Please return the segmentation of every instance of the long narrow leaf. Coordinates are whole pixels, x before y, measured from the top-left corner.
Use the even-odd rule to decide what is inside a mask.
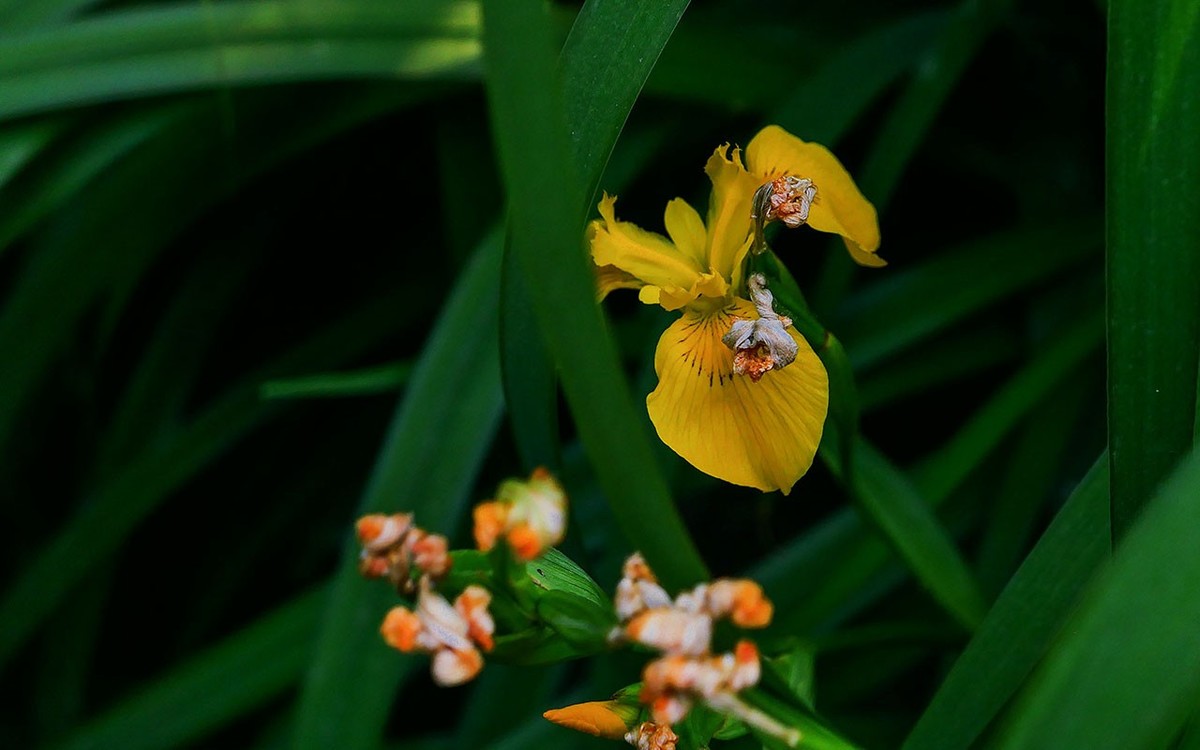
[[[489,95],[509,202],[512,240],[533,295],[535,310],[553,356],[560,367],[563,384],[584,445],[627,537],[642,550],[670,588],[706,577],[705,569],[675,510],[636,413],[625,379],[618,366],[615,348],[594,301],[594,286],[582,249],[582,197],[585,193],[569,165],[573,164],[554,65],[554,39],[548,18],[535,3],[490,4],[485,7],[485,52],[488,69]],[[624,82],[640,88],[641,78]]]
[[[585,205],[589,207],[616,140],[650,72],[691,0],[662,0],[652,3],[627,3],[620,0],[589,0],[580,12],[562,51],[563,106]]]
[[[682,0],[633,6],[609,0],[591,0],[577,16],[560,57],[567,120],[570,125],[572,152],[580,169],[586,203],[590,205],[613,146],[638,93],[665,40],[669,38],[689,0]],[[558,464],[557,377],[536,323],[530,285],[522,276],[517,256],[509,244],[505,254],[501,313],[502,359],[506,397],[518,445],[527,464]]]
[[[919,59],[946,21],[946,13],[928,12],[913,15],[868,32],[820,62],[810,77],[804,79],[768,116],[768,121],[776,123],[806,139],[832,146],[879,96]]]
[[[1036,360],[1003,388],[960,429],[951,440],[913,471],[917,486],[930,497],[947,497],[1019,422],[1020,415],[1027,413],[1041,398],[1089,356],[1098,350],[1103,340],[1098,319],[1090,317],[1071,327],[1047,348],[1045,355]]]
[[[351,371],[323,373],[292,378],[268,381],[260,386],[260,396],[267,399],[325,398],[367,395],[399,390],[407,381],[412,368],[409,362],[395,362]]]
[[[326,592],[322,591],[303,595],[266,616],[217,645],[198,654],[165,677],[120,702],[75,732],[59,746],[60,750],[100,750],[118,747],[130,750],[152,750],[179,747],[274,696],[293,683],[302,672],[312,646]]]
[[[895,580],[863,593],[869,581],[878,577],[892,557],[884,541],[865,530],[851,512],[841,513],[761,563],[752,571],[778,602],[780,628],[804,629],[847,616],[895,585]],[[1016,374],[973,415],[965,429],[936,456],[959,456],[965,463],[936,458],[926,463],[915,482],[920,495],[935,507],[942,506],[961,483],[1019,423],[1021,419],[1067,377],[1097,345],[1096,324],[1089,322],[1048,344],[1044,353]]]
[[[1196,519],[1200,517],[1200,451],[1194,451],[1173,473],[1117,547],[1111,563],[1087,591],[1078,609],[1063,626],[1061,637],[1012,706],[998,748],[1061,747],[1166,748],[1200,701],[1200,597],[1200,555],[1196,555]]]
[[[980,579],[990,597],[998,593],[1019,565],[1042,515],[1043,506],[1055,493],[1061,467],[1072,444],[1071,438],[1079,425],[1078,415],[1084,407],[1087,390],[1079,387],[1072,379],[1044,402],[1043,408],[1034,411],[1019,435],[988,512],[977,558]],[[1083,380],[1082,373],[1074,377]]]
[[[453,0],[424,0],[398,5],[380,0],[354,0],[336,3],[296,3],[277,0],[257,0],[253,2],[203,3],[116,12],[65,26],[0,39],[0,119],[57,108],[217,85],[227,86],[350,77],[399,78],[460,78],[476,76],[480,52],[478,4]]]
[[[1200,233],[1200,140],[1189,135],[1200,131],[1200,116],[1195,93],[1200,87],[1200,6],[1188,0],[1174,0],[1149,7],[1132,0],[1114,0],[1109,7],[1107,126],[1108,419],[1111,451],[1113,532],[1117,539],[1131,524],[1165,475],[1191,447],[1197,391],[1196,363],[1200,354],[1200,256],[1195,247]]]
[[[0,0],[0,28],[14,30],[43,25],[50,25],[68,18],[92,5],[98,4],[102,0]]]
[[[998,599],[982,625],[959,658],[905,742],[903,750],[949,750],[971,746],[1035,667],[1075,604],[1087,580],[1108,555],[1107,474],[1107,455],[1103,455],[1085,476]]]
[[[141,521],[183,483],[278,411],[276,406],[257,399],[256,383],[277,373],[335,363],[336,359],[353,357],[377,342],[388,329],[384,323],[396,308],[392,301],[369,303],[281,358],[264,372],[235,387],[165,441],[150,444],[86,500],[79,511],[28,566],[24,568],[0,600],[0,617],[6,625],[0,632],[0,664],[6,661],[63,599],[98,563],[109,557]]]
[[[62,123],[54,121],[34,121],[12,126],[0,131],[0,189],[48,144],[62,129]]]
[[[984,599],[978,585],[950,536],[938,520],[931,505],[920,495],[901,471],[865,440],[859,440],[854,449],[855,471],[851,479],[851,492],[861,508],[895,548],[916,577],[945,608],[967,629],[974,630],[982,619],[985,611]],[[836,471],[842,468],[833,461]]]
[[[421,527],[442,532],[450,531],[462,514],[480,466],[494,437],[502,409],[495,310],[498,296],[501,240],[495,231],[481,245],[470,266],[462,273],[410,378],[410,383],[399,403],[360,504],[361,512],[412,511]],[[302,750],[335,747],[350,750],[377,747],[397,685],[420,663],[420,657],[404,657],[388,650],[378,639],[378,625],[394,597],[385,586],[361,579],[356,564],[356,541],[348,539],[343,560],[336,576],[299,701],[294,746]],[[463,367],[463,352],[471,353],[471,367]]]

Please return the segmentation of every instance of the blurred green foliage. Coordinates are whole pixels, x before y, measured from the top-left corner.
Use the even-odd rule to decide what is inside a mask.
[[[505,478],[548,463],[563,477],[573,503],[566,552],[610,591],[625,553],[640,547],[666,579],[681,585],[707,574],[752,574],[778,608],[766,641],[803,645],[805,687],[828,726],[865,748],[1198,746],[1200,689],[1197,363],[1200,358],[1200,22],[1195,0],[1023,3],[1000,0],[865,2],[849,7],[734,2],[558,3],[445,0],[233,0],[163,3],[84,0],[0,0],[0,695],[0,747],[519,748],[606,746],[543,722],[542,709],[604,696],[637,679],[640,660],[619,654],[566,667],[489,667],[470,688],[435,690],[422,661],[386,649],[376,630],[391,598],[356,575],[350,523],[361,510],[416,510],[420,524],[469,547],[465,509]],[[598,190],[621,194],[625,218],[660,229],[660,207],[676,195],[704,205],[703,161],[720,142],[743,143],[768,122],[832,147],[879,209],[887,269],[857,270],[814,232],[781,234],[774,247],[823,326],[840,339],[857,387],[858,435],[839,442],[831,424],[820,461],[787,498],[728,486],[699,474],[657,441],[640,402],[653,385],[652,351],[666,314],[615,296],[603,313],[594,304],[580,237]]]

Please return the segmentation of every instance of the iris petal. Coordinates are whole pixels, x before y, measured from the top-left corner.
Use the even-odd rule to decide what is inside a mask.
[[[759,183],[743,166],[739,149],[724,145],[715,150],[706,164],[705,171],[713,185],[707,217],[707,240],[706,253],[710,269],[729,279],[734,289],[740,285],[743,262],[749,249],[752,238],[752,197]]]
[[[597,284],[597,293],[598,301],[602,301],[613,291],[620,289],[639,289],[645,286],[643,282],[627,272],[612,265],[596,266],[595,273]]]
[[[634,278],[642,283],[639,297],[643,302],[659,304],[669,310],[678,309],[701,296],[724,297],[728,285],[721,275],[708,271],[690,254],[678,248],[665,237],[642,229],[631,223],[617,220],[614,211],[615,197],[605,195],[598,207],[602,218],[589,224],[588,236],[593,259],[598,268],[603,269],[610,266],[626,273],[622,285],[601,288],[602,295],[620,286],[635,287]],[[609,281],[616,280],[615,273],[609,273]]]
[[[648,412],[661,440],[699,470],[732,483],[786,494],[811,465],[822,433],[828,400],[828,381],[823,365],[806,341],[791,329],[800,351],[795,361],[786,368],[767,372],[758,383],[733,374],[733,354],[720,340],[730,329],[735,317],[754,320],[759,315],[748,301],[735,298],[727,307],[706,314],[689,309],[661,336],[654,360],[660,383],[647,398]]]
[[[806,142],[773,125],[765,128],[752,139],[746,150],[747,168],[758,184],[786,175],[808,178],[818,187],[817,199],[811,208],[807,224],[817,230],[841,235],[853,259],[861,265],[876,267],[886,265],[885,261],[874,254],[881,243],[875,208],[862,194],[847,171],[830,151],[819,144]]]
[[[706,253],[706,242],[707,238],[705,225],[698,212],[684,200],[677,198],[668,203],[664,213],[664,225],[671,240],[680,251],[691,258],[702,268],[708,268]]]

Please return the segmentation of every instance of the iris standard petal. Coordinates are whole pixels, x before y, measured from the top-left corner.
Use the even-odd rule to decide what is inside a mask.
[[[816,202],[812,205],[807,221],[808,225],[820,231],[838,234],[842,236],[853,259],[860,265],[881,267],[887,263],[874,254],[880,244],[880,235],[875,208],[862,194],[847,171],[830,151],[819,144],[806,142],[772,124],[759,132],[751,141],[746,150],[746,166],[757,185],[785,175],[811,179],[817,188]]]
[[[758,382],[733,374],[733,353],[721,342],[736,318],[753,319],[759,315],[750,302],[735,298],[726,308],[704,314],[690,309],[661,336],[654,360],[660,383],[647,398],[648,412],[661,440],[701,471],[734,484],[787,494],[795,482],[809,469],[821,437],[828,401],[828,379],[822,363],[802,336],[789,329],[799,348],[797,359],[787,368],[766,372]]]
[[[719,297],[726,293],[727,285],[723,278],[703,267],[695,258],[681,250],[664,237],[644,230],[631,223],[617,220],[614,211],[615,197],[605,195],[598,206],[602,219],[591,222],[588,229],[588,238],[594,263],[601,269],[610,266],[643,283],[639,296],[643,302],[659,304],[669,310],[678,309],[700,296]],[[626,277],[624,286],[634,286]]]
[[[681,198],[675,198],[667,204],[664,214],[664,225],[671,240],[680,251],[691,258],[702,268],[709,268],[706,253],[707,235],[705,225],[698,212],[689,204]]]
[[[730,148],[727,144],[717,148],[706,163],[705,170],[713,185],[707,217],[707,232],[706,255],[710,269],[729,280],[734,288],[740,285],[743,262],[752,242],[752,197],[760,183],[743,167],[739,148]]]

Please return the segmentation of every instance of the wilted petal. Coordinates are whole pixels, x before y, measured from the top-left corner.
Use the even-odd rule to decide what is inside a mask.
[[[455,608],[468,624],[468,636],[485,651],[491,651],[493,647],[493,636],[495,629],[494,620],[488,609],[492,596],[487,590],[477,585],[470,585],[459,595],[455,602]]]
[[[712,634],[712,619],[705,614],[687,612],[672,608],[645,610],[633,618],[626,627],[628,637],[641,644],[670,653],[694,655],[707,653],[710,647]]]
[[[435,683],[440,686],[447,687],[459,685],[469,681],[477,675],[483,666],[483,659],[479,651],[472,647],[460,651],[448,648],[438,650],[434,655],[432,660],[431,671]]]
[[[625,741],[637,750],[676,750],[678,738],[672,729],[668,724],[657,724],[650,722],[644,722],[624,735]],[[686,714],[686,707],[680,711],[670,712]]]
[[[425,630],[443,646],[453,650],[466,651],[474,648],[468,637],[469,626],[465,618],[441,595],[432,590],[427,579],[422,578],[418,601],[418,615]]]

